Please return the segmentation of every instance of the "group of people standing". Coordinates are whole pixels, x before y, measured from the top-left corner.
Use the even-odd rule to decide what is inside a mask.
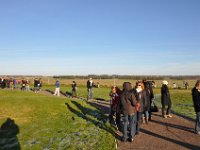
[[[87,94],[88,92],[87,96],[87,100],[92,99],[93,97],[93,87],[95,87],[95,85],[92,79],[93,78],[89,78],[89,80],[87,82]],[[77,85],[76,81],[72,81],[71,88],[72,86],[71,96],[73,97],[77,97]],[[55,85],[55,90],[53,95],[58,96],[60,96],[60,81],[58,80],[56,80]]]
[[[42,86],[42,82],[41,79],[39,79],[35,78],[34,81],[34,88],[30,88],[30,80],[26,79],[21,79],[23,80],[17,79],[14,78],[13,80],[12,78],[8,79],[0,78],[0,86],[3,90],[4,88],[13,89],[21,89],[23,91],[27,91],[34,90],[32,91],[36,92],[40,90]]]
[[[143,123],[148,124],[148,123],[152,118],[151,106],[153,99],[154,101],[154,96],[153,89],[151,83],[145,80],[141,81],[137,81],[135,87],[132,87],[132,86],[130,82],[124,82],[123,85],[123,89],[121,90],[120,91],[119,87],[113,86],[109,94],[111,98],[111,109],[109,118],[110,122],[115,124],[117,128],[123,132],[123,133],[122,141],[128,141],[132,142],[135,136],[139,134],[140,133],[140,129],[141,123]],[[170,113],[171,107],[171,101],[168,88],[167,86],[168,82],[163,80],[163,84],[161,90],[161,92],[162,114],[163,118],[172,117]],[[166,111],[165,113],[165,108],[166,104],[168,106]],[[121,119],[122,121],[124,123],[121,123]]]

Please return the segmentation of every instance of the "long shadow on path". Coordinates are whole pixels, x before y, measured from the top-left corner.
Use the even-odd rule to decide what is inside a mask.
[[[141,129],[141,133],[142,132],[149,135],[162,139],[164,139],[164,140],[172,142],[184,147],[185,147],[192,150],[200,150],[200,146],[196,145],[194,145],[187,143],[183,142],[173,139],[166,137],[163,136],[152,132],[144,129]]]
[[[195,133],[193,128],[189,128],[181,125],[177,125],[165,122],[155,121],[157,120],[152,120],[150,121],[164,126],[168,126],[172,128],[175,128],[180,130],[187,131],[193,133]]]

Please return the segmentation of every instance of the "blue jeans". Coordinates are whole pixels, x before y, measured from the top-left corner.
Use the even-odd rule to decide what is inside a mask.
[[[144,117],[147,118],[149,117],[149,112],[147,111],[144,112]]]
[[[130,132],[129,135],[130,133],[130,138],[133,138],[136,132],[136,121],[137,117],[136,116],[138,115],[134,114],[132,115],[123,115],[122,120],[123,118],[123,138],[126,139],[128,138],[128,124],[130,128]]]
[[[140,129],[141,122],[142,116],[143,113],[141,112],[137,112],[137,117],[136,128],[136,132],[139,133]]]
[[[196,132],[200,132],[200,112],[196,112],[196,119],[195,130]]]
[[[92,99],[93,97],[93,92],[92,88],[88,88],[88,98],[86,99]]]

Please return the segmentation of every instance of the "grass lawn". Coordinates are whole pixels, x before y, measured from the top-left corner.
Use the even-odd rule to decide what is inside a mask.
[[[57,97],[47,96],[39,93],[16,91],[18,90],[0,90],[0,126],[4,123],[7,118],[13,119],[19,128],[18,140],[22,149],[43,149],[47,150],[52,149],[61,149],[59,150],[68,149],[83,149],[81,150],[90,149],[115,149],[115,145],[113,133],[113,129],[108,124],[103,122],[105,118],[101,112],[97,108],[93,107],[87,103],[76,99],[72,99]]]
[[[170,94],[172,102],[172,109],[173,111],[185,116],[187,116],[187,117],[195,119],[196,117],[196,113],[195,115],[193,104],[192,98],[191,89],[187,90],[183,89],[170,89]],[[157,95],[156,98],[156,102],[161,108],[160,92],[160,88],[156,88],[158,89],[154,89],[154,93]]]
[[[18,140],[22,149],[44,149],[42,150],[59,149],[61,150],[66,149],[78,149],[83,150],[87,149],[92,150],[102,149],[111,150],[115,149],[114,134],[113,135],[114,130],[109,124],[105,123],[105,116],[96,108],[81,100],[61,97],[56,97],[42,93],[25,92],[16,90],[0,90],[0,126],[4,123],[7,118],[13,119],[19,128]],[[179,113],[192,118],[195,118],[195,114],[192,101],[191,90],[179,89],[170,89],[170,91],[172,102],[172,110]],[[102,87],[100,88],[94,88],[94,98],[101,98],[109,101],[109,95],[110,87]],[[77,94],[78,96],[87,97],[87,91],[85,86],[78,86]],[[160,107],[160,88],[155,88],[154,93],[156,96],[156,102]],[[71,92],[71,86],[61,85],[61,92]],[[54,91],[55,87],[52,85],[44,85],[43,90],[49,90]]]

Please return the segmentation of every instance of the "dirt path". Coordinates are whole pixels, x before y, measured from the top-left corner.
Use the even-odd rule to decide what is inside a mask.
[[[185,119],[174,114],[172,118],[168,118],[166,119],[161,116],[161,112],[157,112],[159,113],[153,113],[152,118],[152,120],[148,125],[144,124],[141,126],[141,130],[140,134],[135,137],[133,142],[121,142],[119,138],[117,141],[118,150],[158,150],[162,149],[163,150],[200,150],[200,135],[195,134],[194,131],[194,127],[195,123],[191,121]],[[89,102],[97,106],[107,115],[108,115],[109,109],[109,103],[108,103],[101,101],[94,100]],[[122,133],[118,132],[119,137],[122,136]]]
[[[192,121],[187,120],[174,114],[172,118],[166,118],[166,119],[161,116],[161,112],[157,112],[159,113],[153,113],[152,117],[152,121],[147,125],[146,124],[142,124],[140,134],[135,137],[133,142],[121,142],[120,138],[118,137],[122,136],[122,132],[117,132],[117,144],[118,150],[161,150],[159,149],[166,150],[200,150],[200,135],[195,134],[194,131],[194,127],[195,123]],[[108,116],[109,112],[109,103],[105,101],[101,100],[89,100],[89,102],[88,103],[98,108],[103,111],[105,115]],[[49,95],[50,94],[46,91],[48,93],[45,93]],[[64,96],[63,94],[62,97]]]

